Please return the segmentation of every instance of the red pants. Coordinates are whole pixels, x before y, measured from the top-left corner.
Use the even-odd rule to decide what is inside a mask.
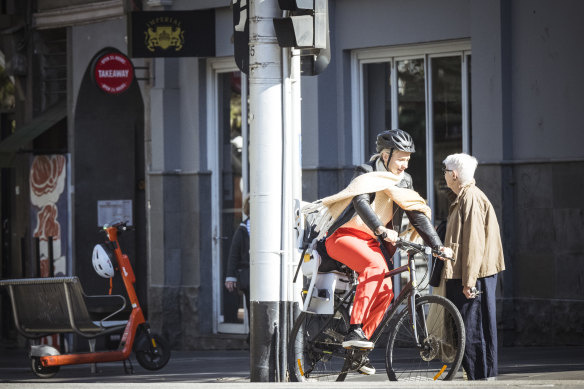
[[[364,332],[369,339],[383,318],[385,312],[393,297],[391,278],[383,278],[388,269],[384,257],[379,246],[379,241],[364,232],[350,228],[339,228],[330,236],[326,240],[326,248],[329,255],[358,273],[358,279],[359,283],[356,289],[356,293],[351,316],[351,324],[362,324]]]

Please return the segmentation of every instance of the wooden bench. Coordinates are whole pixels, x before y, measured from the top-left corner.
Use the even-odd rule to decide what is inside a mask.
[[[28,338],[37,338],[51,334],[66,333],[76,333],[82,337],[90,339],[122,330],[126,325],[128,321],[114,321],[109,319],[126,308],[126,299],[123,295],[90,296],[85,295],[78,277],[56,277],[54,278],[37,278],[0,280],[0,285],[7,288],[12,305],[13,316],[16,328],[24,336]],[[119,309],[98,321],[93,320],[88,309],[86,302],[94,299],[118,300],[121,305]]]

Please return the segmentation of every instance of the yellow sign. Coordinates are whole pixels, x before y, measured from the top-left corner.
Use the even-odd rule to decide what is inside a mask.
[[[159,17],[152,20],[147,23],[147,29],[145,33],[146,46],[149,51],[154,52],[156,48],[166,50],[173,47],[176,52],[182,50],[184,45],[184,29],[180,21],[172,17]]]

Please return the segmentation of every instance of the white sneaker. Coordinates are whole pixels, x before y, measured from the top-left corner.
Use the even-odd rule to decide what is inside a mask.
[[[361,328],[356,328],[347,335],[344,340],[342,344],[342,348],[351,348],[374,349],[374,343],[368,340]]]
[[[376,370],[372,365],[370,362],[368,357],[365,357],[364,364],[357,370],[362,374],[367,375],[371,375],[375,374]]]

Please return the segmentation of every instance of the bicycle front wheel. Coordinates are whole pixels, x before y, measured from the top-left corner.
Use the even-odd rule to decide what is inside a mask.
[[[331,320],[331,315],[325,315],[302,312],[296,320],[291,332],[288,347],[288,367],[290,380],[298,382],[303,381],[343,381],[348,373],[342,371],[345,363],[345,350],[342,346],[342,342],[349,329],[349,315],[344,307],[340,307]]]
[[[386,350],[386,368],[388,376],[391,381],[422,381],[449,380],[453,379],[460,367],[463,355],[465,342],[465,336],[463,320],[459,312],[452,302],[441,296],[433,296],[429,295],[415,300],[417,340],[413,331],[412,318],[408,309],[403,309],[398,315],[395,326],[389,335]]]

